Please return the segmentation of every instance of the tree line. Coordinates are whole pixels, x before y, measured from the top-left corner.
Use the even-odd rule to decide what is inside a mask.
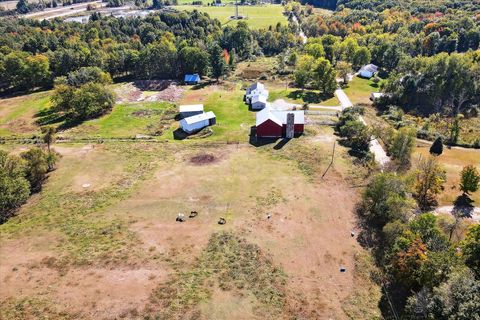
[[[125,18],[103,17],[94,12],[87,24],[68,23],[60,21],[6,20],[0,21],[0,90],[9,91],[29,90],[40,87],[47,88],[52,86],[55,78],[66,75],[83,67],[97,67],[110,74],[112,78],[129,77],[140,79],[158,78],[163,79],[181,78],[185,73],[198,73],[203,76],[213,71],[211,57],[213,48],[217,45],[226,50],[228,55],[239,61],[258,55],[273,55],[297,44],[297,39],[288,26],[277,25],[268,29],[251,31],[245,22],[239,22],[237,27],[228,27],[221,29],[220,21],[212,19],[206,14],[195,11],[189,12],[156,12],[144,18]]]
[[[27,151],[23,152],[19,155],[10,154],[6,151],[0,150],[0,223],[4,222],[13,215],[18,208],[27,201],[30,195],[40,191],[44,182],[47,178],[47,174],[55,169],[56,162],[59,156],[50,146],[53,143],[55,130],[51,127],[44,127],[42,130],[44,146],[34,147]]]

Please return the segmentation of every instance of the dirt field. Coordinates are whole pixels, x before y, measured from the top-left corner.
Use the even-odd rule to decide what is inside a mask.
[[[314,135],[291,141],[277,151],[271,144],[258,148],[248,145],[203,144],[186,146],[179,144],[147,144],[61,145],[56,148],[63,155],[58,170],[52,173],[43,191],[31,198],[16,217],[1,226],[0,296],[3,319],[34,318],[39,314],[48,319],[142,319],[146,316],[175,319],[287,319],[296,316],[308,319],[360,319],[350,312],[352,305],[366,310],[359,316],[365,319],[379,318],[375,298],[379,297],[378,288],[358,270],[359,259],[366,254],[349,233],[355,229],[353,211],[356,195],[351,186],[355,181],[345,181],[352,168],[340,147],[334,166],[322,181],[320,176],[328,165],[332,141]],[[189,214],[192,209],[198,211],[198,216],[182,223],[174,221],[178,213]],[[228,222],[224,225],[216,224],[220,216]],[[321,135],[332,135],[328,130]]]

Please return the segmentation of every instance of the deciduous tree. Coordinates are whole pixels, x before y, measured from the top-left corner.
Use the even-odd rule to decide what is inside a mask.
[[[471,165],[467,165],[462,169],[461,174],[460,189],[464,194],[468,194],[472,192],[476,192],[479,188],[480,182],[480,174],[475,166]]]
[[[436,195],[440,193],[446,180],[446,174],[444,169],[439,164],[436,159],[432,157],[428,157],[419,161],[416,171],[415,196],[419,206],[423,210],[428,210],[431,206],[436,204]]]

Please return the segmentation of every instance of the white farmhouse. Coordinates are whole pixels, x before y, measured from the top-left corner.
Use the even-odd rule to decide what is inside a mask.
[[[255,96],[264,96],[266,100],[267,99],[268,99],[269,94],[268,90],[266,90],[264,85],[259,82],[257,82],[252,85],[246,90],[245,100],[247,104],[251,104]]]
[[[254,95],[251,99],[251,109],[254,110],[260,110],[264,109],[267,105],[267,100],[266,96],[262,95]]]

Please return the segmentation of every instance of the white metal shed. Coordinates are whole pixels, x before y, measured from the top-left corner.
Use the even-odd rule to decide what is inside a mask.
[[[212,125],[216,123],[216,118],[215,114],[211,111],[204,113],[185,118],[180,121],[180,125],[181,129],[187,133],[192,133],[198,131],[207,126]]]
[[[204,108],[203,104],[198,104],[194,105],[181,105],[179,108],[180,115],[184,118],[189,117],[200,114],[204,113]]]

